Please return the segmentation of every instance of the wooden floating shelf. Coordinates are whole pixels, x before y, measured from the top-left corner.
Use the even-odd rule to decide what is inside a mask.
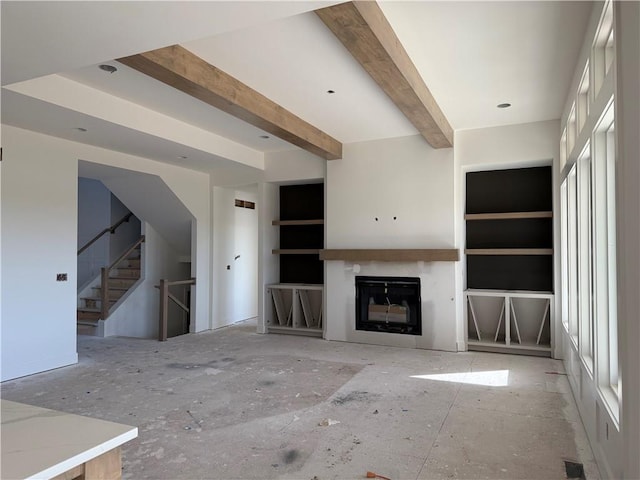
[[[517,212],[493,213],[465,214],[465,220],[498,220],[521,219],[550,218],[554,217],[552,211],[535,211],[533,212]]]
[[[335,260],[359,262],[374,261],[391,261],[402,262],[425,261],[429,262],[438,261],[459,261],[459,253],[458,249],[325,249],[320,251],[320,260]]]
[[[293,226],[316,225],[324,225],[324,219],[314,219],[310,220],[273,220],[271,225],[278,226]]]
[[[502,249],[465,249],[465,254],[468,255],[553,255],[553,249],[527,248],[504,248]]]
[[[271,254],[288,255],[296,254],[307,255],[318,254],[322,251],[319,249],[273,249]]]

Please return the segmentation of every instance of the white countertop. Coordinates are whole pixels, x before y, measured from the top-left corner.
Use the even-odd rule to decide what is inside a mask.
[[[71,414],[4,400],[1,400],[1,451],[1,463],[0,478],[8,480],[13,479],[50,478],[69,470],[117,447],[138,436],[138,429],[135,427]]]

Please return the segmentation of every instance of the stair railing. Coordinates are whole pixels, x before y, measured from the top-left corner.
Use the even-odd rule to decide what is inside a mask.
[[[101,283],[100,287],[101,299],[101,314],[102,320],[106,320],[109,315],[110,306],[109,295],[109,280],[110,272],[129,256],[135,249],[145,241],[145,236],[143,235],[135,242],[119,257],[107,267],[101,267]]]
[[[190,308],[183,303],[169,291],[169,286],[182,285],[195,285],[196,281],[195,277],[187,280],[170,281],[165,279],[160,279],[160,285],[156,285],[155,288],[159,288],[160,292],[160,308],[158,341],[167,341],[168,325],[169,300],[171,300],[186,313],[189,314]]]
[[[126,222],[134,215],[130,212],[117,222],[111,226],[104,229],[78,250],[77,254],[78,256],[87,249],[94,243],[107,233],[114,234],[117,228],[121,225]]]

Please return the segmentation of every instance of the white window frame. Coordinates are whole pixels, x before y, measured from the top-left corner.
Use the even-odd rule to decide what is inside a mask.
[[[596,99],[613,62],[615,53],[613,38],[613,2],[609,0],[604,7],[597,32],[595,36],[592,48],[592,63],[593,93],[592,100]]]
[[[568,330],[570,338],[577,351],[578,348],[578,261],[578,231],[577,227],[578,223],[577,214],[577,169],[575,163],[567,175],[567,220],[568,226],[567,230],[568,234],[567,245],[568,287],[567,293],[568,301]]]
[[[587,142],[577,161],[577,239],[578,245],[577,249],[578,279],[578,342],[580,357],[587,371],[593,376],[594,366],[594,327],[593,304],[593,263],[592,259],[593,245],[593,228],[592,215],[593,211],[592,180],[592,167],[590,142]]]
[[[594,311],[596,318],[596,369],[597,385],[598,391],[612,417],[618,422],[621,378],[618,369],[617,285],[616,274],[616,231],[615,208],[615,164],[616,160],[614,127],[615,123],[614,101],[612,96],[594,130],[594,177],[593,181],[594,201],[594,289],[595,294]]]

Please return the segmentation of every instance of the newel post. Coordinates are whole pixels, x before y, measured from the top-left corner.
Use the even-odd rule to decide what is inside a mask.
[[[101,316],[102,320],[106,320],[109,314],[109,276],[109,269],[105,267],[101,267],[101,287],[100,291],[101,297],[100,304],[101,302]]]
[[[158,338],[159,341],[167,341],[168,310],[169,290],[169,282],[165,279],[161,279],[159,287],[160,293],[159,325],[159,329]]]

